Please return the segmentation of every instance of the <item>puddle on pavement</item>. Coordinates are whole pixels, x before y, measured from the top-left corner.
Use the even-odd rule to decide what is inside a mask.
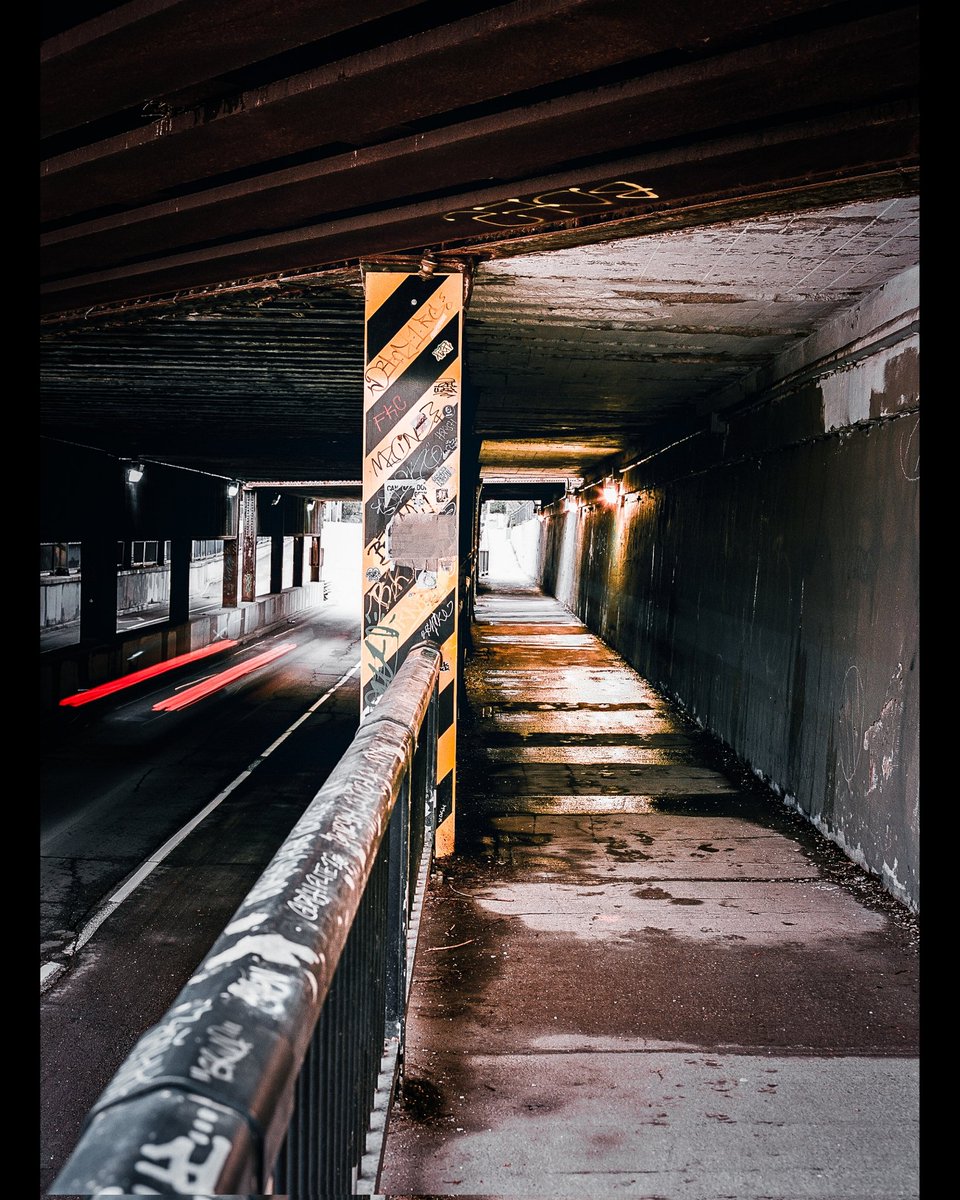
[[[663,706],[642,702],[601,702],[591,703],[575,701],[552,701],[504,700],[498,698],[495,703],[481,702],[478,711],[482,718],[496,718],[499,714],[509,712],[601,712],[622,711],[635,713],[645,711],[660,712]]]
[[[472,689],[477,699],[482,700],[486,696],[500,700],[516,696],[526,701],[543,700],[616,703],[642,702],[662,705],[662,699],[637,676],[620,666],[604,667],[580,667],[568,666],[554,672],[485,668],[479,688]]]
[[[595,646],[597,642],[595,635],[587,633],[572,633],[554,634],[544,631],[530,634],[497,634],[483,633],[482,638],[483,643],[544,646],[553,648],[568,647],[574,648]]]
[[[626,709],[596,710],[577,708],[573,710],[531,711],[503,711],[501,706],[497,706],[496,714],[482,721],[486,725],[531,733],[565,734],[570,733],[590,734],[594,736],[618,732],[629,732],[639,736],[677,732],[680,728],[678,721],[645,708],[633,707]]]
[[[686,765],[696,761],[690,749],[666,749],[643,747],[630,744],[609,745],[605,744],[557,745],[530,746],[526,745],[486,749],[486,756],[491,762],[510,763],[615,764],[620,763],[655,766]]]
[[[658,797],[646,795],[628,795],[608,794],[592,795],[581,795],[497,797],[487,800],[487,811],[525,813],[569,815],[604,815],[618,813],[648,813],[658,811]]]

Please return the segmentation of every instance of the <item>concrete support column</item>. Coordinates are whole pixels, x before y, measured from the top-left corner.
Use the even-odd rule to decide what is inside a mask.
[[[308,523],[306,527],[307,539],[307,549],[309,553],[309,560],[308,569],[310,582],[318,582],[321,577],[321,569],[323,561],[323,551],[321,547],[321,536],[326,508],[325,503],[314,500],[307,508]]]
[[[241,571],[241,601],[252,602],[256,597],[257,553],[257,495],[252,492],[244,492],[240,515],[240,527],[238,539],[240,543]]]
[[[170,604],[169,617],[171,624],[178,625],[188,623],[190,613],[190,567],[192,555],[192,539],[178,535],[171,540],[170,571]]]
[[[295,587],[301,587],[304,582],[304,546],[305,538],[301,536],[294,537],[293,552],[293,574],[292,585]]]
[[[239,600],[239,566],[240,562],[239,545],[239,538],[231,538],[223,540],[223,555],[222,606],[226,608],[237,608]]]
[[[441,654],[438,713],[435,852],[441,857],[454,851],[456,734],[460,576],[460,525],[463,518],[460,467],[462,318],[464,279],[460,273],[416,271],[368,271],[364,276],[366,333],[364,384],[363,552],[361,567],[363,596],[363,643],[361,651],[361,718],[377,704],[412,646],[425,639],[435,642]]]
[[[100,534],[90,538],[83,538],[81,545],[81,571],[80,642],[97,642],[114,641],[117,630],[117,568],[118,540],[116,536]]]
[[[280,534],[271,536],[270,577],[269,590],[272,595],[283,591],[283,570],[284,536]]]

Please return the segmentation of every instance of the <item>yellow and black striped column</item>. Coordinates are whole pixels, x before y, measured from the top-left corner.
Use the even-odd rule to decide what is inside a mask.
[[[363,644],[361,662],[361,715],[375,705],[413,645],[426,638],[439,646],[442,657],[437,783],[437,855],[452,853],[454,840],[460,485],[461,363],[463,288],[461,275],[368,271],[365,275],[364,452],[363,487]]]

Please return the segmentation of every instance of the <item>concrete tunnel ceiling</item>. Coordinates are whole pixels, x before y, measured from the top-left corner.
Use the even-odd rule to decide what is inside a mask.
[[[897,0],[686,0],[665,12],[626,0],[412,0],[288,0],[278,22],[276,0],[80,0],[44,8],[42,53],[40,436],[245,480],[354,482],[360,478],[363,347],[362,266],[416,268],[423,254],[474,272],[466,322],[463,394],[487,479],[578,478],[614,456],[659,445],[708,419],[732,386],[811,333],[828,317],[918,262],[919,6]]]
[[[470,378],[479,393],[477,431],[483,438],[481,457],[485,475],[528,476],[548,472],[580,477],[600,459],[653,443],[663,428],[684,427],[702,416],[729,383],[742,379],[815,330],[838,309],[848,306],[918,261],[919,205],[914,197],[779,215],[530,255],[486,264],[478,279],[468,321]]]
[[[916,197],[899,197],[761,217],[522,254],[479,264],[467,313],[465,371],[476,398],[475,430],[481,439],[482,473],[490,480],[581,478],[607,457],[631,451],[702,421],[722,391],[810,334],[829,317],[919,261],[919,204]],[[42,371],[43,420],[68,440],[89,441],[115,450],[243,478],[280,480],[355,479],[359,475],[363,290],[358,269],[288,289],[220,298],[45,334]]]

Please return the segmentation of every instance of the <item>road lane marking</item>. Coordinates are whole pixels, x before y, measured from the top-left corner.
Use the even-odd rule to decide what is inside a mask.
[[[116,891],[101,904],[63,956],[69,959],[84,946],[106,920],[195,828],[212,812],[280,745],[302,724],[339,690],[361,668],[358,662],[346,672],[243,771],[124,881]],[[41,965],[40,974],[41,993],[54,982],[66,968],[66,962],[49,961]]]

